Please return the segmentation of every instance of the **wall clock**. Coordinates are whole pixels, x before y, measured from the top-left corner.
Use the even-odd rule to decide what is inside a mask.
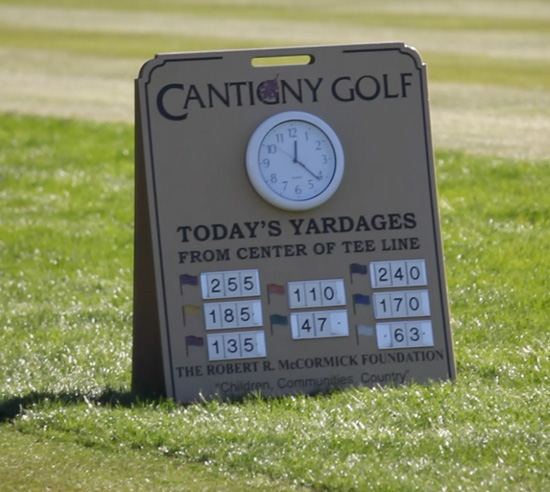
[[[330,125],[320,118],[312,114],[299,111],[289,111],[272,115],[260,124],[253,133],[249,141],[246,154],[246,168],[251,183],[260,196],[271,204],[282,209],[293,211],[307,210],[318,206],[327,201],[336,191],[341,183],[344,171],[344,153],[340,140]]]

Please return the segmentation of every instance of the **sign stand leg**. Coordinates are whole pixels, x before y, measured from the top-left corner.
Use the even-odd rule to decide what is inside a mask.
[[[150,224],[143,152],[143,145],[141,141],[141,121],[138,104],[136,104],[136,151],[135,184],[134,279],[133,336],[132,392],[140,396],[151,397],[165,394],[161,339],[159,321]]]

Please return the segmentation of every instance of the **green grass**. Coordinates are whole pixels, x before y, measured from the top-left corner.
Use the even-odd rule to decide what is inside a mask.
[[[23,492],[52,490],[65,492],[70,491],[112,492],[161,491],[242,492],[243,489],[260,492],[270,489],[276,492],[286,490],[303,490],[298,487],[281,487],[276,483],[262,477],[239,477],[229,474],[224,474],[212,467],[206,467],[200,463],[185,463],[180,460],[168,459],[160,454],[145,453],[141,450],[130,450],[120,447],[113,450],[95,446],[83,446],[78,443],[38,438],[4,426],[0,435],[0,445],[2,449],[2,458],[0,462],[1,490],[12,492],[19,491]]]
[[[2,397],[34,389],[36,378],[42,380],[40,391],[68,392],[67,379],[75,379],[86,392],[120,383],[121,371],[128,372],[128,354],[120,350],[120,341],[129,341],[129,333],[125,329],[131,321],[132,230],[133,150],[128,128],[86,125],[53,120],[5,118],[1,134],[0,181],[3,210],[0,243],[3,253],[0,277],[4,350],[1,356],[3,371]],[[52,365],[52,361],[64,361],[60,366]],[[89,360],[92,364],[81,365],[82,360]]]
[[[545,490],[550,484],[550,334],[547,317],[550,300],[550,228],[549,161],[506,161],[439,150],[436,158],[458,379],[451,383],[379,389],[355,389],[324,396],[265,400],[253,397],[239,403],[214,402],[184,406],[166,402],[139,401],[130,392],[133,167],[132,130],[131,126],[5,115],[0,118],[0,264],[0,286],[2,349],[0,356],[0,439],[4,458],[0,473],[7,490],[76,490],[80,487],[91,490],[422,490]]]

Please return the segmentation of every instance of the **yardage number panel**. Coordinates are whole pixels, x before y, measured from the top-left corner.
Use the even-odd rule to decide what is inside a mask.
[[[259,327],[263,326],[263,314],[262,303],[259,297],[261,293],[259,271],[254,269],[244,270],[210,272],[201,274],[200,279],[202,298],[207,301],[214,299],[224,299],[224,302],[204,302],[203,307],[203,312],[206,330],[210,332],[229,329]],[[264,332],[259,330],[231,332],[209,333],[206,335],[208,356],[210,361],[266,357],[266,345]],[[240,300],[244,297],[249,297],[254,299]]]
[[[373,302],[374,316],[376,320],[387,320],[387,322],[376,322],[377,345],[380,350],[413,348],[418,347],[428,347],[434,345],[432,321],[428,318],[431,314],[429,293],[427,289],[417,290],[410,289],[406,290],[384,290],[373,293]],[[370,267],[371,286],[375,289],[387,289],[427,286],[426,264],[425,260],[418,260],[385,261],[371,262]],[[416,321],[394,321],[408,318],[427,318]]]

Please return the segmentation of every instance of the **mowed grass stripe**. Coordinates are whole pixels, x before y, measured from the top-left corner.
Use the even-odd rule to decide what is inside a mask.
[[[143,62],[161,52],[214,50],[228,47],[227,39],[213,36],[195,36],[160,34],[142,34],[88,31],[80,32],[71,30],[38,28],[24,28],[20,29],[7,27],[0,30],[0,46],[15,48],[53,50],[75,53],[106,55],[110,57],[134,58],[139,59]],[[250,41],[236,39],[231,41],[229,48],[242,48],[250,46]],[[48,54],[44,51],[44,57],[48,59]],[[95,71],[95,66],[90,68]],[[17,60],[12,61],[16,64]]]
[[[69,52],[133,58],[145,60],[160,52],[211,50],[227,48],[244,48],[250,46],[250,41],[235,38],[228,44],[225,38],[168,35],[119,33],[77,32],[70,30],[17,28],[8,28],[0,31],[0,46],[29,49],[40,47],[47,50],[61,50]],[[530,89],[550,89],[550,57],[546,60],[536,60],[467,55],[456,53],[426,51],[421,53],[425,62],[429,64],[431,81],[457,82],[498,85]],[[11,62],[17,64],[17,59]],[[44,58],[48,58],[46,52]]]
[[[511,59],[505,59],[483,56],[474,56],[448,53],[424,52],[421,54],[429,69],[429,77],[430,81],[456,82],[470,84],[480,84],[513,87],[528,89],[545,90],[550,90],[550,61],[542,62],[533,60]]]
[[[343,22],[368,26],[385,26],[430,29],[461,29],[539,32],[547,33],[550,16],[550,4],[542,1],[520,2],[497,2],[493,1],[467,2],[447,6],[442,2],[426,1],[414,2],[403,2],[393,1],[374,5],[363,2],[353,1],[334,2],[330,1],[302,1],[298,3],[291,0],[229,1],[225,0],[211,1],[138,0],[132,3],[132,12],[150,11],[155,13],[213,15],[226,17],[230,16],[245,19],[274,19],[306,21]],[[17,7],[63,8],[70,9],[78,8],[73,0],[19,0]],[[128,4],[122,1],[94,0],[82,5],[82,9],[96,9],[116,11],[128,11]],[[13,1],[1,0],[0,4],[15,5]]]
[[[221,15],[214,11],[208,15],[198,15],[191,12],[179,15],[172,15],[153,12],[121,12],[117,11],[38,8],[34,9],[6,6],[0,6],[0,26],[7,29],[15,28],[33,30],[47,29],[78,33],[91,33],[101,35],[122,34],[127,33],[136,36],[150,35],[199,37],[212,37],[225,40],[225,47],[230,47],[234,39],[238,42],[246,40],[251,46],[326,43],[377,42],[391,40],[401,40],[424,51],[437,51],[482,56],[486,53],[494,57],[519,57],[546,61],[550,60],[550,29],[543,32],[477,31],[471,29],[450,31],[446,29],[424,29],[411,26],[372,26],[355,23],[349,19],[345,22],[321,22],[313,15],[307,20],[283,20],[275,18],[248,18],[236,16]],[[110,49],[117,51],[116,45]]]
[[[136,64],[136,73],[126,78],[114,79],[108,79],[91,75],[72,75],[30,72],[13,73],[0,68],[0,83],[2,96],[0,100],[0,111],[21,114],[48,116],[54,115],[69,118],[77,118],[87,120],[112,121],[122,121],[129,122],[133,120],[134,96],[133,80],[139,69],[139,64]]]

